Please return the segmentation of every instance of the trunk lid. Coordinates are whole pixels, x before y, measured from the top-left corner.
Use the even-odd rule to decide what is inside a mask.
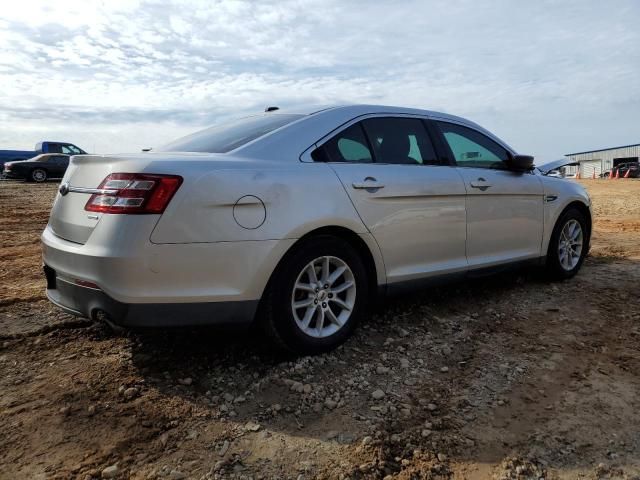
[[[54,201],[49,221],[49,225],[54,234],[66,240],[77,243],[84,244],[100,221],[101,214],[86,211],[85,206],[90,197],[90,193],[64,192],[66,187],[97,188],[105,177],[112,172],[123,159],[94,155],[76,156],[72,157],[61,183],[61,188]]]
[[[151,152],[131,155],[86,155],[72,156],[60,187],[62,191],[57,194],[50,214],[49,227],[55,235],[66,240],[80,244],[85,244],[101,220],[102,216],[111,214],[86,211],[85,207],[93,192],[64,191],[66,188],[79,189],[97,189],[108,175],[114,173],[141,173],[175,175],[176,173],[196,175],[215,166],[238,165],[244,163],[241,159],[234,159],[228,156],[199,153],[176,153]]]

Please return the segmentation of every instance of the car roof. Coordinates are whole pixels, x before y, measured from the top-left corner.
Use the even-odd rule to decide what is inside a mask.
[[[261,112],[257,115],[299,114],[303,117],[247,144],[232,152],[239,155],[251,157],[256,156],[265,158],[298,155],[318,141],[325,135],[331,133],[345,124],[361,116],[374,114],[413,115],[428,117],[432,119],[450,121],[461,124],[480,131],[515,154],[515,150],[502,140],[476,123],[464,118],[432,110],[396,106],[365,104],[342,104],[344,105],[305,106],[289,107],[276,110],[266,113]]]
[[[43,154],[39,154],[27,160],[32,160],[40,158],[55,156],[65,156],[69,157],[71,155],[60,153],[41,153]]]
[[[388,113],[397,114],[420,115],[448,119],[463,123],[468,123],[477,126],[475,123],[464,118],[438,111],[432,110],[398,106],[393,106],[378,104],[334,104],[332,105],[303,105],[292,107],[279,108],[271,113],[276,114],[294,114],[311,115],[323,112],[335,111],[340,110],[341,112],[350,113],[357,116],[375,113]]]

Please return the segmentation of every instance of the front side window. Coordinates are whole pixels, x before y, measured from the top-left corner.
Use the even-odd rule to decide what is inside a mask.
[[[290,114],[279,114],[267,113],[267,114],[243,118],[235,121],[203,130],[177,140],[159,149],[159,151],[174,152],[227,153],[292,122],[302,117],[304,115]]]
[[[507,150],[496,142],[481,133],[469,128],[446,122],[437,122],[440,129],[449,147],[458,166],[465,167],[482,168],[501,169],[508,168],[506,163],[509,159],[509,154]]]

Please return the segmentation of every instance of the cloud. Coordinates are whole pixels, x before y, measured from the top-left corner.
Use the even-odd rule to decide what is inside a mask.
[[[355,102],[395,104],[441,110],[472,118],[523,151],[551,159],[569,151],[640,141],[636,120],[640,100],[640,32],[637,27],[640,6],[635,0],[616,1],[615,8],[598,1],[533,2],[450,0],[391,2],[290,1],[266,2],[234,1],[103,1],[69,0],[62,2],[24,0],[0,12],[0,146],[28,147],[49,130],[81,145],[90,141],[101,151],[130,150],[171,140],[165,136],[192,130],[271,105],[317,104]]]

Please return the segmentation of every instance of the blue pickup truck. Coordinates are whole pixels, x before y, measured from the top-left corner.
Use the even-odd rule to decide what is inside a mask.
[[[12,150],[0,150],[0,172],[6,162],[16,161],[29,159],[44,153],[56,153],[68,155],[76,155],[85,154],[88,153],[73,144],[64,142],[44,141],[36,144],[34,151]]]

